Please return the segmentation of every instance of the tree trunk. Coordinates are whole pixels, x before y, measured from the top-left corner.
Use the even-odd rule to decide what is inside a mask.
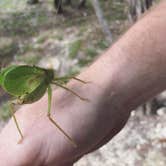
[[[63,12],[62,5],[62,0],[54,0],[54,7],[57,11],[56,10],[57,14],[59,14]]]
[[[71,5],[71,0],[65,0],[65,4],[67,5]]]
[[[86,1],[87,0],[80,0],[78,7],[80,9],[85,7]]]
[[[129,6],[129,10],[128,17],[130,22],[134,22],[140,18],[142,14],[143,13],[150,8],[153,4],[153,1],[155,0],[126,0]]]
[[[40,1],[36,0],[28,0],[27,3],[31,5],[36,4]]]
[[[101,8],[98,0],[91,0],[92,4],[92,5],[94,9],[100,25],[103,32],[107,41],[111,44],[112,42],[112,35],[109,29],[109,27],[106,20],[105,20],[102,9]]]

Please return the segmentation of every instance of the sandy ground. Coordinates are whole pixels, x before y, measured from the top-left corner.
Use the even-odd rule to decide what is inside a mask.
[[[79,161],[74,166],[165,166],[166,164],[166,115],[163,116],[146,116],[142,117],[138,116],[132,116],[129,121],[126,125],[124,129],[116,136],[109,143],[98,150],[90,154],[85,156]]]

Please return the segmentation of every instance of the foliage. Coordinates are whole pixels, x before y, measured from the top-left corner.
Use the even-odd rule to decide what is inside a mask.
[[[75,59],[77,55],[79,50],[80,50],[81,46],[81,40],[77,40],[72,43],[71,44],[69,47],[69,57],[73,59],[74,57]]]
[[[32,65],[36,65],[39,61],[40,60],[40,56],[32,52],[31,54],[29,51],[29,53],[23,56],[21,55],[16,55],[15,58],[17,61],[20,61],[26,64]]]
[[[109,46],[108,42],[104,40],[101,40],[97,42],[96,47],[98,47],[103,50],[109,47]]]
[[[44,13],[40,12],[38,14],[35,10],[31,10],[28,12],[20,12],[7,14],[9,15],[3,18],[0,18],[0,34],[2,35],[6,34],[8,36],[23,36],[23,37],[27,36],[31,36],[37,33],[38,31],[38,27],[45,23],[46,23],[47,19],[46,15]]]

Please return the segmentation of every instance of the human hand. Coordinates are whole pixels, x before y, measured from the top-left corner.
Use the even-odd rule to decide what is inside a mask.
[[[104,89],[93,82],[85,85],[82,85],[73,81],[68,86],[80,95],[89,99],[89,102],[83,101],[62,89],[55,90],[53,94],[52,109],[52,117],[73,139],[77,143],[78,147],[76,148],[72,146],[72,145],[62,133],[54,126],[50,122],[47,117],[47,96],[46,96],[36,103],[29,105],[24,105],[16,114],[19,124],[24,136],[24,141],[20,144],[17,143],[20,137],[13,121],[12,119],[3,130],[0,136],[0,166],[10,166],[8,165],[16,166],[42,165],[49,166],[53,165],[60,166],[70,166],[81,157],[81,156],[98,148],[108,141],[123,127],[129,116],[129,112],[122,111],[121,109],[115,109],[112,102],[110,102],[113,94],[108,94],[106,89]]]

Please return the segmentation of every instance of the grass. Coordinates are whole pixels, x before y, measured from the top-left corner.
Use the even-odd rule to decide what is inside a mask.
[[[27,0],[1,0],[0,3],[0,11],[3,12],[13,12],[17,10],[17,11],[20,10],[24,10],[25,9],[26,1]]]
[[[23,56],[21,55],[16,55],[15,58],[17,61],[22,62],[28,65],[35,65],[39,62],[40,58],[40,57],[36,52],[36,55],[34,51],[34,54],[32,51],[31,55],[29,52],[28,54]]]
[[[91,58],[95,57],[97,54],[97,52],[95,48],[89,47],[91,48],[87,48],[86,51],[86,55]]]
[[[18,51],[19,50],[18,43],[11,39],[12,38],[1,37],[0,40],[0,56],[1,60],[0,63],[3,67],[4,66],[12,60],[14,56]]]
[[[124,1],[120,1],[111,0],[104,2],[105,1],[101,1],[101,6],[104,12],[105,17],[109,20],[107,21],[111,21],[112,22],[118,20],[126,20],[127,18],[126,7],[125,9],[126,5],[126,2]]]
[[[108,42],[105,40],[99,40],[95,45],[96,47],[102,49],[100,50],[105,50],[106,49],[110,46]]]
[[[59,34],[60,35],[56,35],[56,38],[60,41],[64,40],[63,39],[63,35]]]
[[[95,57],[99,54],[98,53],[95,48],[91,47],[89,48],[87,48],[85,52],[85,56],[84,57],[79,59],[78,64],[81,68],[92,62],[94,58]]]
[[[6,56],[10,56],[12,54],[16,53],[18,49],[18,44],[9,38],[1,38],[0,41],[0,53],[1,57],[4,56],[5,57]]]
[[[72,59],[76,58],[77,55],[81,47],[81,46],[82,41],[81,40],[77,40],[72,43],[71,44],[69,47],[69,57]]]
[[[11,13],[6,16],[7,17],[0,18],[0,35],[12,36],[29,37],[35,35],[38,31],[40,26],[44,25],[42,24],[47,24],[47,16],[43,13],[39,11],[32,10],[28,12],[21,12]]]

